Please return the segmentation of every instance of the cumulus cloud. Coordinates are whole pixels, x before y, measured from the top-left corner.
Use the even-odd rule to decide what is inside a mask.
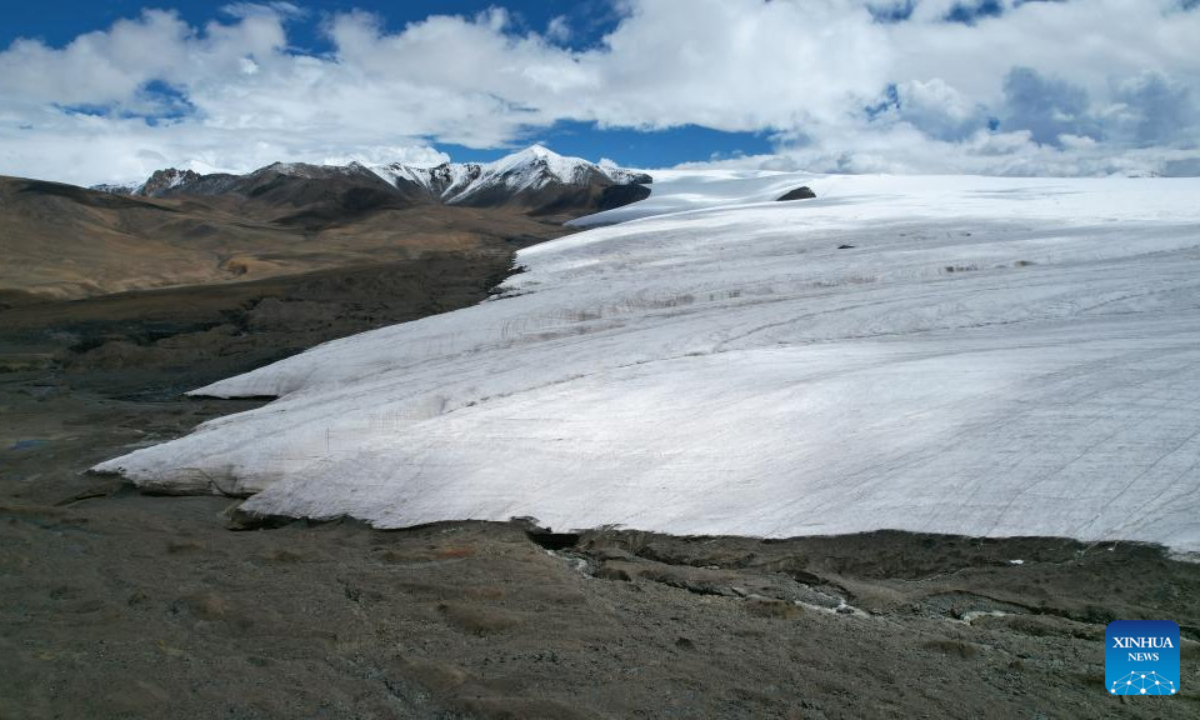
[[[895,87],[894,95],[889,95],[890,105],[887,109],[895,118],[909,123],[932,138],[954,141],[961,140],[989,124],[992,120],[981,103],[971,100],[939,77],[927,81],[915,80],[904,81]]]
[[[1091,103],[1085,89],[1060,79],[1046,78],[1031,68],[1016,67],[1007,74],[1004,84],[1004,93],[1008,115],[1004,123],[1010,127],[1028,129],[1033,140],[1041,144],[1058,145],[1060,135],[1072,135],[1096,138],[1100,135],[1100,126],[1090,115]]]
[[[566,17],[561,15],[555,17],[548,23],[545,35],[550,40],[561,43],[567,42],[571,38],[572,32],[569,22]]]
[[[241,171],[276,160],[440,160],[431,143],[454,143],[480,148],[509,146],[558,121],[595,122],[598,126],[654,130],[694,124],[720,130],[766,132],[777,141],[776,156],[729,161],[821,170],[1048,174],[1181,173],[1200,166],[1199,56],[1200,6],[1177,0],[619,0],[620,23],[607,36],[582,51],[565,46],[573,31],[565,19],[555,17],[542,31],[530,30],[499,5],[472,16],[431,16],[391,32],[377,16],[354,11],[316,18],[291,2],[231,3],[203,27],[190,26],[171,11],[150,10],[57,47],[22,38],[0,53],[0,173],[41,176],[83,183],[139,178],[162,164]],[[319,23],[334,49],[328,53],[306,53],[289,46],[289,32],[297,23]]]
[[[1180,136],[1196,138],[1200,129],[1200,107],[1194,99],[1193,88],[1160,72],[1152,72],[1144,75],[1119,81],[1112,97],[1118,104],[1114,106],[1112,114],[1116,115],[1118,123],[1137,145],[1142,147],[1171,142]]]

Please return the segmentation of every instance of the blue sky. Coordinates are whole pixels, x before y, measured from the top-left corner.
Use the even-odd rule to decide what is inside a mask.
[[[718,160],[771,153],[773,148],[768,134],[751,132],[728,132],[692,125],[659,130],[641,130],[625,128],[600,129],[593,123],[561,121],[547,128],[530,130],[527,140],[550,147],[561,154],[579,156],[595,160],[607,158],[628,166],[649,167],[668,167],[688,162]],[[448,144],[436,144],[456,160],[475,162],[487,162],[501,157],[510,151],[505,148],[478,149]]]
[[[607,32],[615,28],[620,16],[612,3],[604,0],[550,0],[511,2],[481,2],[477,0],[406,0],[399,2],[380,0],[310,0],[294,3],[309,13],[307,18],[294,24],[295,33],[289,37],[292,44],[307,51],[328,52],[333,47],[319,29],[320,21],[331,14],[356,9],[374,13],[385,20],[385,29],[394,32],[402,30],[405,24],[434,15],[474,15],[495,5],[503,6],[513,12],[516,26],[541,30],[553,19],[560,16],[568,19],[576,32],[568,44],[579,48],[596,42]],[[52,3],[11,3],[3,9],[4,22],[0,26],[0,45],[6,45],[18,37],[40,38],[52,45],[64,45],[82,33],[108,27],[118,19],[136,17],[145,8],[167,8],[175,10],[192,25],[202,25],[218,15],[214,10],[224,4],[189,0],[58,0]]]
[[[959,172],[1018,175],[1200,174],[1200,62],[1193,47],[1200,34],[1200,3],[1189,0],[549,0],[538,2],[315,0],[203,3],[188,0],[63,2],[7,4],[0,12],[0,174],[30,175],[83,183],[134,179],[167,164],[205,171],[244,171],[276,160],[432,163],[446,159],[486,161],[536,141],[567,154],[649,168],[691,163],[829,172]]]
[[[608,0],[522,0],[511,2],[481,2],[477,0],[407,0],[400,2],[381,0],[309,0],[296,3],[311,14],[306,22],[298,23],[291,43],[306,50],[324,52],[332,49],[330,43],[317,29],[320,20],[329,14],[354,9],[375,13],[385,19],[387,29],[398,32],[407,23],[423,19],[431,15],[473,15],[496,5],[509,9],[516,16],[517,26],[537,30],[544,28],[556,17],[566,17],[575,32],[566,44],[579,49],[596,44],[608,32],[616,28],[622,13]],[[52,45],[65,45],[80,34],[108,26],[118,19],[137,16],[146,7],[172,8],[193,25],[200,25],[212,19],[218,3],[189,0],[61,0],[53,3],[20,3],[4,9],[4,23],[0,27],[0,45],[6,45],[18,37],[40,38]],[[945,16],[948,21],[973,23],[979,19],[1002,14],[1004,7],[1000,0],[962,0],[953,4]],[[911,17],[916,0],[897,0],[871,6],[876,18],[898,23]],[[1060,0],[1025,0],[1035,2],[1055,2]]]

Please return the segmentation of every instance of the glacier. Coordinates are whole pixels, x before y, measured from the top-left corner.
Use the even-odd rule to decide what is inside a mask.
[[[520,251],[520,268],[493,299],[474,307],[336,340],[271,365],[194,391],[198,396],[277,396],[261,408],[206,422],[187,436],[96,465],[155,491],[248,496],[246,511],[316,519],[349,515],[387,529],[445,520],[531,517],[558,530],[616,526],[688,535],[728,534],[779,537],[892,529],[983,536],[1048,536],[1161,543],[1187,557],[1200,548],[1200,179],[1034,179],[916,176],[835,176],[678,170],[656,173],[650,199],[580,221],[598,227]],[[813,188],[818,199],[774,203],[772,198],[800,184]]]

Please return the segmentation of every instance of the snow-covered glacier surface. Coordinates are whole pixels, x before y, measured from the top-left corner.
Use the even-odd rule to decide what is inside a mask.
[[[775,537],[891,528],[985,536],[1040,535],[1154,541],[1188,554],[1200,549],[1200,181],[1153,179],[1029,180],[987,178],[697,174],[657,175],[652,198],[624,213],[668,212],[588,231],[524,250],[504,297],[468,309],[349,337],[197,391],[215,396],[280,396],[260,409],[208,422],[184,438],[140,450],[97,466],[161,491],[251,493],[246,510],[320,518],[346,514],[389,528],[449,519],[531,517],[557,529],[614,525],[684,534],[734,534]],[[759,201],[804,183],[819,199],[781,203]]]
[[[648,170],[654,179],[654,184],[650,185],[651,195],[648,199],[570,221],[567,225],[577,228],[587,228],[613,224],[641,218],[722,206],[726,208],[775,200],[792,189],[813,184],[814,176],[795,173],[773,172],[748,173],[729,170]],[[832,178],[827,178],[824,186],[837,185]]]

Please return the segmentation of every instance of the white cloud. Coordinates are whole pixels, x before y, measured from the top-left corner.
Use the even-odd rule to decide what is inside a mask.
[[[572,32],[568,21],[566,17],[561,15],[551,19],[547,26],[545,34],[548,39],[560,43],[566,42],[571,38]]]
[[[323,24],[335,52],[315,56],[288,47],[288,30],[304,13],[292,2],[234,3],[223,7],[223,19],[192,28],[171,11],[149,11],[56,48],[22,39],[0,53],[0,173],[31,175],[85,183],[141,177],[162,164],[243,171],[277,159],[320,161],[332,158],[396,159],[408,152],[433,162],[442,156],[426,148],[433,141],[488,148],[511,144],[559,120],[594,121],[602,126],[659,129],[691,123],[729,131],[766,131],[779,141],[777,165],[802,164],[818,169],[1022,173],[1181,172],[1200,165],[1200,57],[1193,48],[1200,31],[1200,7],[1188,11],[1176,0],[1071,0],[1067,2],[1001,2],[1003,13],[968,24],[943,22],[954,0],[916,0],[909,20],[879,23],[875,16],[905,4],[894,0],[621,0],[622,22],[602,42],[580,52],[563,46],[573,29],[557,17],[542,32],[520,32],[507,10],[497,7],[474,16],[434,16],[389,34],[375,16],[359,12],[333,14]],[[140,116],[168,116],[149,127]]]
[[[107,30],[81,35],[64,48],[52,49],[35,40],[18,40],[0,55],[0,97],[6,109],[36,108],[49,104],[61,105],[127,103],[134,101],[141,86],[158,77],[173,77],[187,60],[178,51],[189,42],[190,29],[173,14],[159,11],[147,11],[138,20],[120,20]]]
[[[910,123],[931,137],[946,140],[958,140],[968,136],[988,124],[989,119],[985,107],[977,102],[973,102],[940,78],[934,78],[928,81],[914,80],[904,81],[896,86],[896,106],[889,111],[897,118]]]
[[[277,1],[256,3],[252,2],[237,2],[228,4],[221,7],[221,11],[227,15],[238,18],[263,15],[299,18],[307,15],[307,11],[290,2]]]

